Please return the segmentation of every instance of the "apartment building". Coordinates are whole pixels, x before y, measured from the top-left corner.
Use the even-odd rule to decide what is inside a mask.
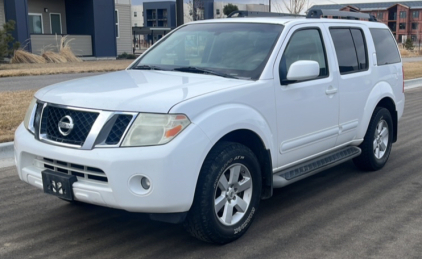
[[[12,33],[14,38],[18,41],[30,51],[38,54],[47,49],[55,49],[62,38],[66,36],[71,39],[70,46],[75,54],[79,56],[110,57],[114,57],[124,52],[132,52],[131,8],[131,0],[0,0],[0,27],[5,21],[13,20],[16,22],[15,31]]]
[[[422,40],[422,1],[394,1],[396,2],[368,3],[345,4],[315,5],[309,9],[324,9],[345,11],[369,13],[375,16],[379,22],[385,23],[392,31],[398,42],[402,43],[409,37],[415,42]]]
[[[248,11],[267,12],[269,12],[269,5],[267,4],[246,4],[232,3],[237,6],[239,10]],[[231,2],[214,2],[214,18],[224,18],[228,17],[223,13],[224,6],[225,6]]]
[[[144,24],[143,5],[132,5],[131,9],[132,21],[132,27],[143,27],[144,25]]]

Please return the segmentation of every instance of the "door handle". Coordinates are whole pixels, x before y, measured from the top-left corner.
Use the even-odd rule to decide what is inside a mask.
[[[336,88],[334,88],[331,86],[325,91],[327,95],[333,95],[333,94],[337,93],[338,89]]]

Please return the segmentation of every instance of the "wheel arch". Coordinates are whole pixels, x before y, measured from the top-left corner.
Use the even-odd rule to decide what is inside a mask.
[[[393,122],[393,142],[394,144],[397,140],[398,124],[398,114],[397,116],[396,106],[394,102],[391,98],[387,97],[386,97],[381,100],[378,103],[376,107],[381,107],[386,108],[390,112]]]
[[[263,141],[259,135],[252,131],[247,129],[239,129],[228,133],[218,140],[216,144],[223,141],[234,142],[241,144],[249,148],[254,153],[258,160],[260,165],[262,181],[262,188],[261,199],[267,199],[272,196],[273,186],[273,179],[272,164],[271,151],[265,147],[265,145]]]
[[[377,107],[382,107],[388,109],[393,119],[393,142],[397,141],[398,116],[395,102],[394,100],[396,99],[392,87],[388,83],[384,82],[379,82],[372,90],[369,95],[365,105],[364,112],[357,135],[357,139],[363,139],[365,135],[369,125],[371,119],[374,112]]]

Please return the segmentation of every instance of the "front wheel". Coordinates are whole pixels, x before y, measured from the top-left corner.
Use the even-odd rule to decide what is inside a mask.
[[[257,159],[253,152],[248,148],[238,143],[224,142],[217,144],[211,151],[207,157],[202,167],[198,181],[193,205],[188,215],[185,225],[186,229],[194,236],[204,241],[222,244],[235,240],[244,234],[251,224],[258,207],[260,201],[261,187],[261,176],[260,167]]]
[[[392,146],[393,134],[393,124],[391,115],[389,111],[385,108],[377,107],[373,114],[366,133],[364,140],[360,146],[362,150],[362,154],[358,157],[353,160],[356,166],[362,170],[371,171],[375,171],[381,169],[386,163],[389,157],[391,150]]]

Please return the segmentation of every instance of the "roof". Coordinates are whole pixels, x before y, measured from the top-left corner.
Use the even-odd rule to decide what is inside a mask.
[[[409,7],[411,9],[422,9],[422,1],[393,1],[395,2],[391,2],[369,3],[350,3],[340,4],[318,5],[314,5],[308,10],[315,9],[322,9],[335,10],[339,10],[347,6],[351,6],[359,8],[362,11],[381,10],[385,10],[394,5],[399,4]]]
[[[219,19],[203,20],[191,22],[185,25],[192,24],[215,23],[257,23],[276,24],[280,24],[286,26],[292,26],[300,24],[308,24],[317,22],[326,23],[330,23],[338,25],[341,24],[364,24],[370,28],[388,28],[383,23],[355,20],[330,19],[326,18],[317,19],[313,18],[308,19],[303,17],[293,17],[289,18],[281,17],[247,17],[243,18],[227,18]]]

